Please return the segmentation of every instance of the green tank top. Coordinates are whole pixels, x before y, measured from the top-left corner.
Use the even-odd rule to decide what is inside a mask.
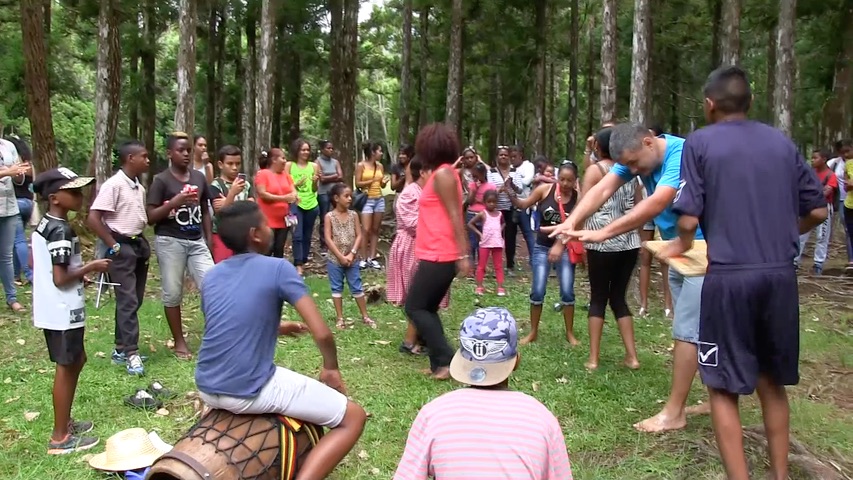
[[[298,206],[304,210],[312,210],[318,206],[318,197],[313,185],[313,176],[315,172],[315,165],[310,162],[301,168],[296,162],[292,162],[290,170],[290,174],[295,185],[303,178],[306,179],[303,185],[295,187],[299,201]]]

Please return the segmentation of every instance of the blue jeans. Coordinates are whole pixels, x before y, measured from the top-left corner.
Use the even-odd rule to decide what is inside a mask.
[[[17,292],[14,280],[14,273],[13,258],[16,227],[20,222],[20,218],[18,214],[6,217],[0,217],[0,279],[3,284],[7,304],[11,304],[17,301]]]
[[[355,299],[364,295],[362,283],[360,275],[360,270],[357,264],[347,267],[341,266],[328,260],[327,265],[327,271],[330,284],[331,294],[333,298],[338,298],[342,297],[344,286],[344,279],[348,285],[351,294]]]
[[[534,249],[536,245],[535,238],[535,234],[532,223],[532,211],[528,209],[524,210],[519,210],[518,215],[518,223],[527,246],[529,256],[532,260]]]
[[[14,271],[14,278],[19,279],[22,272],[27,281],[31,283],[33,279],[33,275],[31,270],[28,265],[29,261],[29,253],[27,240],[25,234],[25,226],[29,223],[33,210],[33,201],[25,198],[19,198],[17,201],[20,212],[20,216],[21,222],[17,224],[14,245],[15,252],[13,257]]]
[[[570,262],[567,250],[564,249],[559,263],[551,264],[548,260],[549,247],[536,243],[533,248],[531,259],[532,273],[532,283],[529,302],[533,305],[542,305],[545,297],[547,280],[551,269],[556,268],[559,285],[561,304],[566,306],[575,304],[574,283],[575,265]]]
[[[319,210],[319,222],[318,220],[319,228],[318,232],[319,234],[319,242],[321,250],[326,250],[326,246],[324,234],[324,226],[326,214],[331,210],[331,202],[328,194],[318,194]]]
[[[471,249],[470,254],[472,264],[476,266],[476,261],[479,249],[479,237],[473,232],[467,229],[467,225],[474,217],[477,214],[473,212],[466,212],[466,229],[468,232]],[[482,228],[482,225],[479,226]]]
[[[309,210],[304,210],[297,206],[295,212],[298,219],[298,223],[293,230],[293,247],[294,265],[299,266],[303,265],[307,262],[311,246],[311,240],[315,223],[319,213],[319,206]]]

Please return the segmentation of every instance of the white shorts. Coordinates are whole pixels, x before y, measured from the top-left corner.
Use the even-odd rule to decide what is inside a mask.
[[[210,395],[199,391],[200,398],[212,408],[223,409],[235,414],[262,414],[271,413],[283,415],[325,427],[334,428],[341,423],[346,412],[348,400],[343,394],[314,379],[278,366],[274,374],[255,398],[237,398],[224,395]]]

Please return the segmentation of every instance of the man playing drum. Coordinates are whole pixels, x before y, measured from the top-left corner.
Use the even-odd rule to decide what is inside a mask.
[[[202,310],[205,316],[205,328],[199,352],[195,378],[201,399],[210,406],[237,414],[278,414],[331,428],[309,454],[297,475],[297,479],[324,479],[352,448],[360,437],[366,420],[365,411],[357,404],[347,399],[338,364],[334,339],[293,264],[283,259],[266,256],[271,248],[272,232],[256,203],[241,200],[219,211],[218,233],[223,243],[234,252],[234,256],[218,264],[209,271],[201,287]],[[278,335],[296,336],[309,330],[324,358],[319,381],[273,364]],[[291,304],[306,323],[280,321],[283,302]]]

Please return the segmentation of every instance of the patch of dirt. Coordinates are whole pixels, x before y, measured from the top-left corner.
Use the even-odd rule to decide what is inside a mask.
[[[853,410],[853,369],[849,369],[839,366],[818,362],[802,361],[801,366],[801,382],[793,389],[806,394],[809,400],[822,403],[832,403],[845,410]]]

